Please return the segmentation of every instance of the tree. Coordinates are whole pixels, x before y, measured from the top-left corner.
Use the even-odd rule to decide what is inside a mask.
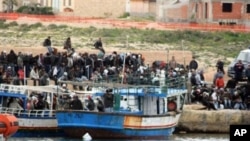
[[[7,9],[6,12],[8,13],[13,12],[14,6],[17,6],[18,4],[17,0],[3,0],[3,5],[6,5]]]

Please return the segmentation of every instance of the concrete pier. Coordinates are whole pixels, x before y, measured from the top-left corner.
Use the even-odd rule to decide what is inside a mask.
[[[229,133],[230,129],[230,125],[235,124],[246,124],[250,125],[250,111],[244,110],[238,110],[228,109],[213,111],[215,110],[209,110],[211,111],[205,110],[198,110],[204,106],[200,105],[185,105],[184,107],[184,111],[181,116],[179,122],[178,126],[176,129],[177,133],[179,131],[193,132],[198,133]]]

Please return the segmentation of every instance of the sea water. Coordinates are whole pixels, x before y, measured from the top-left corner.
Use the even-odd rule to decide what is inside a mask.
[[[174,135],[169,137],[166,141],[229,141],[229,135],[227,134],[174,134]],[[85,141],[82,139],[78,139],[60,138],[16,138],[12,137],[7,140],[9,141]],[[94,139],[91,141],[103,141],[101,140],[94,140]]]

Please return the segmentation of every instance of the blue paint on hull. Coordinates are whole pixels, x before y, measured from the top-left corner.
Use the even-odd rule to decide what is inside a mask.
[[[60,111],[56,113],[56,114],[58,122],[58,127],[64,130],[67,135],[71,137],[77,138],[81,138],[85,133],[89,133],[94,139],[104,139],[117,138],[122,139],[120,138],[129,139],[157,139],[155,138],[163,139],[172,134],[175,128],[174,126],[170,127],[161,127],[148,129],[132,128],[134,129],[126,128],[124,126],[124,119],[126,115],[126,114],[113,113],[109,113],[87,112],[76,112],[78,111],[70,112],[65,111],[63,112]],[[139,116],[137,115],[132,115],[135,116]]]

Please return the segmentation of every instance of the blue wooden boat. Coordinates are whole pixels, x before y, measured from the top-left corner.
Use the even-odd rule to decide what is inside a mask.
[[[55,110],[59,108],[58,106],[53,108],[52,103],[57,102],[57,99],[52,98],[56,95],[63,94],[61,89],[56,86],[19,86],[15,85],[1,84],[0,87],[0,113],[7,113],[15,115],[17,117],[19,124],[19,128],[17,132],[12,137],[60,137],[64,135],[62,130],[58,128],[55,114]],[[31,98],[36,97],[35,94],[39,94],[46,95],[46,101],[49,107],[41,109],[28,109],[27,104]],[[10,99],[15,100],[13,106],[8,105],[8,101],[10,101]]]
[[[172,135],[178,122],[182,112],[185,96],[187,92],[185,85],[185,80],[181,79],[178,83],[168,85],[167,84],[159,87],[153,86],[121,86],[117,87],[113,84],[112,93],[114,98],[113,103],[113,109],[110,111],[100,112],[96,110],[91,111],[87,110],[60,110],[56,111],[56,115],[58,123],[58,127],[64,130],[66,136],[74,138],[81,138],[88,133],[93,139],[161,139],[165,139]],[[93,99],[102,98],[105,92],[97,92],[91,95]],[[82,101],[85,106],[89,101],[86,99]],[[84,97],[84,91],[79,97]]]

